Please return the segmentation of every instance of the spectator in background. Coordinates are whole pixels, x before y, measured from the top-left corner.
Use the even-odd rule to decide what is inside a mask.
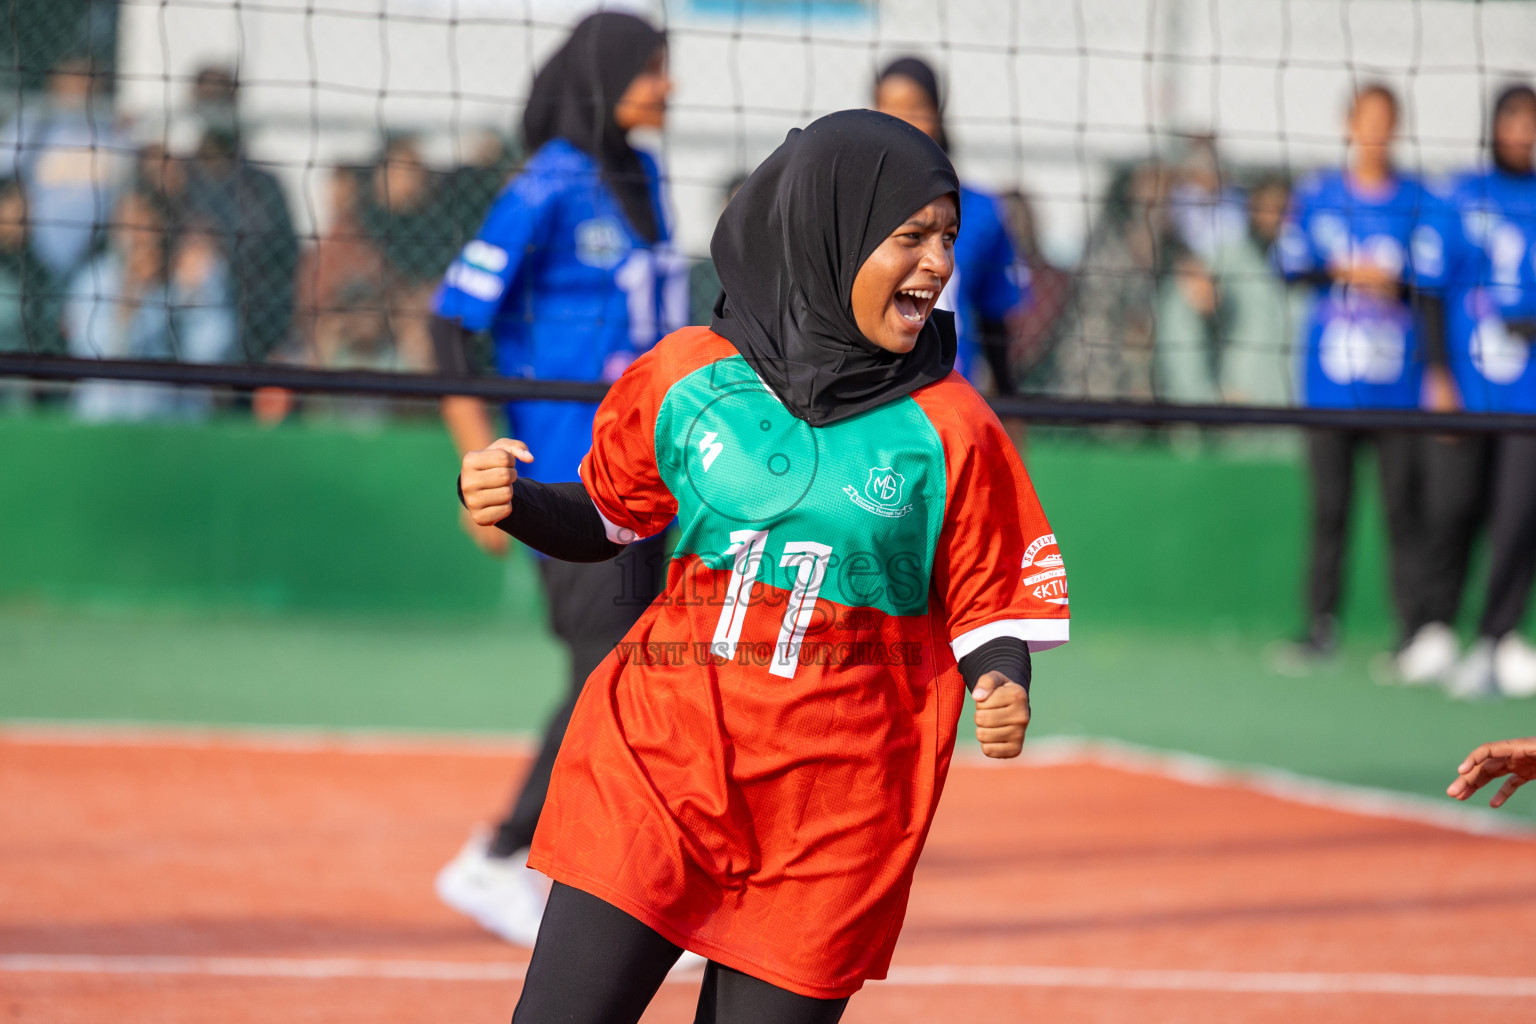
[[[31,249],[26,200],[19,182],[13,179],[0,182],[0,352],[23,352],[36,355],[58,355],[61,339],[58,324],[60,305],[59,285]],[[31,382],[24,380],[0,381],[0,410],[24,411],[32,406],[35,390]]]
[[[955,272],[937,307],[955,311],[959,345],[955,367],[975,382],[982,371],[978,355],[985,359],[997,393],[1006,395],[1017,392],[1016,374],[1009,362],[1011,322],[1027,304],[1029,284],[1026,271],[1007,233],[998,200],[991,194],[962,183],[960,195],[960,215],[962,227],[954,246]],[[877,111],[902,119],[925,132],[948,154],[949,144],[943,118],[943,104],[936,74],[931,66],[917,57],[902,57],[887,64],[876,79],[874,100]]]
[[[27,200],[19,182],[12,179],[0,182],[0,351],[50,355],[60,354],[62,342],[59,326],[62,299],[61,286],[36,254],[31,243]]]
[[[1426,616],[1430,619],[1415,644],[1398,656],[1398,677],[1405,683],[1445,682],[1451,694],[1465,699],[1536,696],[1536,649],[1517,631],[1526,613],[1536,569],[1536,436],[1513,434],[1428,439]],[[1462,407],[1473,412],[1536,414],[1536,362],[1530,349],[1536,336],[1536,160],[1536,91],[1521,83],[1503,89],[1494,104],[1488,137],[1490,164],[1455,177],[1448,190],[1453,210],[1446,237],[1453,239],[1446,347]],[[1485,509],[1488,513],[1490,568],[1476,640],[1462,658],[1453,624],[1459,609],[1473,542]]]
[[[1225,186],[1213,139],[1201,136],[1187,140],[1184,158],[1171,169],[1168,185],[1169,246],[1166,261],[1170,271],[1161,279],[1156,317],[1157,393],[1164,400],[1189,403],[1213,403],[1219,401],[1218,362],[1221,331],[1214,266],[1218,253],[1242,233],[1241,197],[1233,187]]]
[[[1314,408],[1419,409],[1425,391],[1441,391],[1450,384],[1442,366],[1425,373],[1426,354],[1443,350],[1443,307],[1436,296],[1446,277],[1446,249],[1437,200],[1416,180],[1395,170],[1391,155],[1398,119],[1397,97],[1383,85],[1369,85],[1355,93],[1348,111],[1349,164],[1344,169],[1319,173],[1299,185],[1276,251],[1286,277],[1313,285],[1315,297],[1305,336],[1304,404]],[[1423,588],[1440,585],[1420,573],[1422,443],[1415,435],[1315,428],[1308,436],[1308,463],[1312,485],[1312,527],[1306,632],[1299,641],[1276,649],[1278,669],[1301,672],[1336,649],[1338,606],[1357,451],[1366,445],[1375,449],[1387,522],[1393,599],[1407,649],[1423,626]]]
[[[366,169],[345,166],[333,168],[328,177],[328,225],[304,255],[297,279],[295,341],[304,361],[321,366],[334,365],[330,358],[337,334],[356,334],[357,314],[366,311],[383,318],[388,285],[383,254],[363,222],[363,197],[368,173]]]
[[[186,170],[185,161],[173,155],[164,143],[152,141],[141,146],[135,156],[133,187],[149,194],[168,207],[175,207],[181,204],[186,182]]]
[[[106,250],[76,275],[65,302],[64,325],[70,355],[93,359],[170,360],[209,363],[229,360],[236,344],[236,320],[230,304],[229,276],[214,234],[197,227],[177,234],[170,211],[150,193],[130,190],[119,203]],[[212,399],[206,391],[146,383],[83,381],[71,396],[76,416],[87,421],[195,418],[208,413]]]
[[[402,364],[389,330],[387,280],[383,257],[376,242],[363,226],[362,207],[370,171],[365,168],[339,166],[329,172],[326,227],[302,258],[297,280],[295,325],[290,343],[275,352],[273,358],[286,363],[322,369],[361,369],[390,372],[416,368]],[[372,426],[381,421],[395,405],[387,399],[340,396],[309,395],[301,400],[306,413]],[[271,424],[284,419],[299,401],[291,392],[265,387],[256,393],[252,409],[259,420]]]
[[[1215,244],[1206,256],[1198,253],[1189,236],[1160,288],[1157,322],[1158,394],[1165,400],[1188,403],[1231,403],[1274,406],[1291,404],[1295,398],[1292,330],[1299,319],[1290,287],[1275,277],[1270,254],[1284,220],[1290,190],[1283,179],[1269,178],[1252,188],[1246,200],[1247,219],[1239,233],[1224,230],[1203,236],[1200,245]]]
[[[1089,236],[1078,268],[1075,287],[1053,354],[1052,389],[1070,396],[1098,399],[1149,400],[1153,398],[1154,308],[1170,230],[1167,213],[1165,173],[1157,163],[1144,163],[1121,168],[1111,182],[1101,213]]]
[[[238,106],[238,84],[231,70],[217,66],[200,69],[193,83],[193,105],[205,128],[193,157],[186,164],[181,199],[191,219],[202,223],[212,230],[231,275],[240,328],[239,347],[242,360],[259,362],[286,339],[292,324],[298,244],[285,194],[276,177],[246,158]]]
[[[1029,283],[1029,300],[1020,310],[1014,323],[1010,361],[1019,380],[1026,380],[1047,361],[1056,337],[1062,315],[1070,301],[1073,287],[1071,274],[1051,263],[1041,248],[1033,202],[1024,191],[1016,190],[1005,195],[1002,200],[1007,230],[1015,244]]]
[[[0,133],[0,177],[17,179],[23,184],[32,220],[31,241],[37,257],[57,280],[68,280],[91,256],[104,230],[131,165],[131,144],[115,125],[113,112],[94,102],[97,81],[89,59],[71,57],[54,66],[48,77],[47,92],[42,104],[25,106]]]
[[[418,372],[423,368],[404,364],[389,329],[388,299],[377,284],[357,276],[347,280],[331,294],[333,305],[317,318],[309,347],[303,350],[303,364],[318,369],[348,369],[378,372]],[[301,401],[306,417],[339,421],[358,427],[378,427],[400,410],[400,402],[381,396],[319,394],[306,395]],[[277,418],[271,405],[258,402],[255,406],[258,418],[270,423]]]
[[[364,216],[367,229],[384,260],[389,328],[396,344],[400,365],[420,371],[432,369],[434,360],[429,324],[433,294],[444,270],[457,252],[460,236],[440,178],[427,167],[415,136],[401,135],[388,139],[374,169]]]
[[[1218,252],[1214,268],[1222,299],[1223,343],[1219,375],[1221,398],[1228,403],[1279,406],[1295,404],[1298,397],[1295,350],[1296,331],[1305,314],[1301,295],[1274,275],[1273,251],[1285,222],[1290,200],[1290,185],[1284,178],[1276,176],[1260,180],[1248,192],[1246,232]]]
[[[1245,198],[1240,190],[1225,181],[1214,139],[1209,136],[1196,136],[1186,140],[1184,155],[1169,181],[1168,199],[1169,215],[1175,237],[1190,256],[1208,266],[1215,261],[1219,252],[1245,235],[1247,224]]]

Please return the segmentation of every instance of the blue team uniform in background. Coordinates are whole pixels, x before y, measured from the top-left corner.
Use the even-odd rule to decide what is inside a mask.
[[[1447,308],[1447,346],[1450,365],[1466,410],[1484,412],[1536,413],[1536,360],[1532,360],[1531,339],[1507,328],[1506,320],[1528,320],[1536,314],[1536,175],[1513,175],[1494,169],[1462,174],[1452,181],[1446,193],[1456,219],[1455,246]]]
[[[1028,270],[1018,256],[1003,224],[997,199],[990,194],[962,185],[960,191],[960,211],[961,229],[954,246],[955,272],[938,306],[955,312],[958,341],[956,368],[969,378],[978,365],[979,329],[982,321],[1000,321],[1028,300]]]
[[[659,241],[649,246],[632,229],[591,156],[558,137],[541,147],[497,198],[479,232],[448,268],[433,304],[438,316],[459,319],[467,330],[491,332],[498,372],[505,377],[594,381],[615,379],[627,363],[669,332],[685,325],[688,307],[686,266],[670,247],[658,167],[649,154],[640,154],[657,217]],[[519,475],[546,481],[578,480],[578,464],[590,447],[596,403],[524,401],[506,405],[510,436],[527,441],[536,461],[519,467]]]
[[[1379,192],[1364,193],[1352,187],[1345,173],[1335,170],[1314,175],[1297,186],[1290,215],[1276,248],[1281,271],[1290,279],[1324,273],[1332,263],[1367,260],[1396,273],[1404,284],[1423,290],[1442,290],[1446,282],[1448,205],[1412,177],[1400,176]],[[1418,329],[1410,307],[1398,298],[1385,298],[1320,282],[1307,327],[1302,391],[1305,405],[1328,408],[1418,408],[1421,403],[1423,363]]]

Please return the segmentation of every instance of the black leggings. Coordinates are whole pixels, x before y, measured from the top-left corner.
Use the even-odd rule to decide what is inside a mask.
[[[1500,638],[1518,627],[1526,611],[1536,573],[1536,439],[1528,435],[1504,435],[1499,438],[1495,463],[1492,508],[1489,531],[1490,551],[1490,576],[1479,632],[1483,637]]]
[[[553,887],[521,995],[512,1019],[514,1024],[636,1024],[683,950],[638,920],[593,895],[557,882]],[[848,999],[818,999],[794,993],[712,961],[706,967],[694,1024],[837,1024]]]
[[[1308,589],[1309,611],[1314,623],[1320,618],[1336,614],[1340,597],[1345,541],[1353,492],[1357,450],[1365,443],[1376,447],[1382,502],[1387,519],[1389,556],[1393,600],[1405,638],[1423,624],[1415,559],[1421,536],[1418,495],[1422,440],[1412,435],[1323,429],[1309,431],[1308,450],[1312,487],[1312,520],[1311,563]]]

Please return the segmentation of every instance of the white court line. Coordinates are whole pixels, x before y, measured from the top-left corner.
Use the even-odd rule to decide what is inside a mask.
[[[1234,788],[1266,795],[1292,803],[1361,816],[1401,820],[1469,834],[1528,840],[1536,839],[1536,823],[1488,808],[1456,801],[1326,780],[1268,766],[1235,763],[1183,752],[1162,750],[1110,738],[1051,736],[1028,741],[1017,761],[996,761],[969,749],[955,759],[971,767],[1006,767],[1011,764],[1055,766],[1085,763],[1127,772],[1158,777],[1202,787]],[[1454,777],[1454,769],[1446,775],[1447,786]]]
[[[524,978],[526,963],[467,962],[400,960],[375,960],[355,958],[285,958],[106,955],[0,954],[0,971],[19,973],[153,974],[312,979],[342,979],[379,978],[409,980],[464,981],[515,981]]]
[[[1371,994],[1513,998],[1536,998],[1536,977],[1375,973],[1269,972],[1125,969],[1093,967],[936,965],[891,967],[888,980],[871,984],[906,987],[976,986],[1019,988],[1073,988],[1269,994]],[[291,958],[0,954],[0,972],[26,973],[146,974],[291,979],[378,979],[462,982],[505,982],[522,980],[527,966],[521,963],[468,962],[342,958]],[[699,971],[674,973],[667,980],[673,983],[696,983]]]
[[[1536,824],[1502,812],[1443,799],[1331,781],[1266,766],[1235,763],[1183,752],[1162,750],[1109,738],[1049,736],[1029,740],[1020,759],[992,760],[971,747],[957,748],[955,763],[992,769],[1084,763],[1206,787],[1236,788],[1330,811],[1417,823],[1467,834],[1536,840]],[[245,726],[136,722],[0,719],[0,744],[231,749],[278,753],[340,753],[369,755],[470,756],[532,756],[538,740],[528,734],[475,731],[456,732]]]

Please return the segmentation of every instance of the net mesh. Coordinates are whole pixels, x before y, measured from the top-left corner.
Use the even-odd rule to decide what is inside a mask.
[[[627,5],[667,28],[674,88],[666,133],[644,140],[666,167],[679,248],[693,263],[693,319],[704,317],[713,299],[707,240],[728,188],[794,127],[833,109],[870,104],[876,71],[895,56],[920,55],[940,71],[951,150],[963,179],[993,193],[1030,294],[991,337],[1007,358],[975,358],[973,377],[1004,396],[999,409],[1065,418],[1327,423],[1355,415],[1296,409],[1307,293],[1275,277],[1267,250],[1297,178],[1344,161],[1344,104],[1363,82],[1386,83],[1402,100],[1397,166],[1427,177],[1476,166],[1485,149],[1491,95],[1525,70],[1536,39],[1536,12],[1529,4],[1404,0],[1072,0],[672,0]],[[523,157],[515,130],[533,71],[591,6],[548,0],[8,0],[0,62],[0,365],[12,401],[37,389],[20,379],[117,377],[168,382],[426,395],[467,391],[498,397],[527,393],[527,382],[465,382],[438,376],[427,328],[434,288]],[[199,415],[228,398],[160,393],[139,411]],[[552,397],[590,397],[592,388],[550,386]],[[1489,423],[1460,416],[1439,426],[1474,429]],[[1415,413],[1396,412],[1393,423],[1422,426]]]

